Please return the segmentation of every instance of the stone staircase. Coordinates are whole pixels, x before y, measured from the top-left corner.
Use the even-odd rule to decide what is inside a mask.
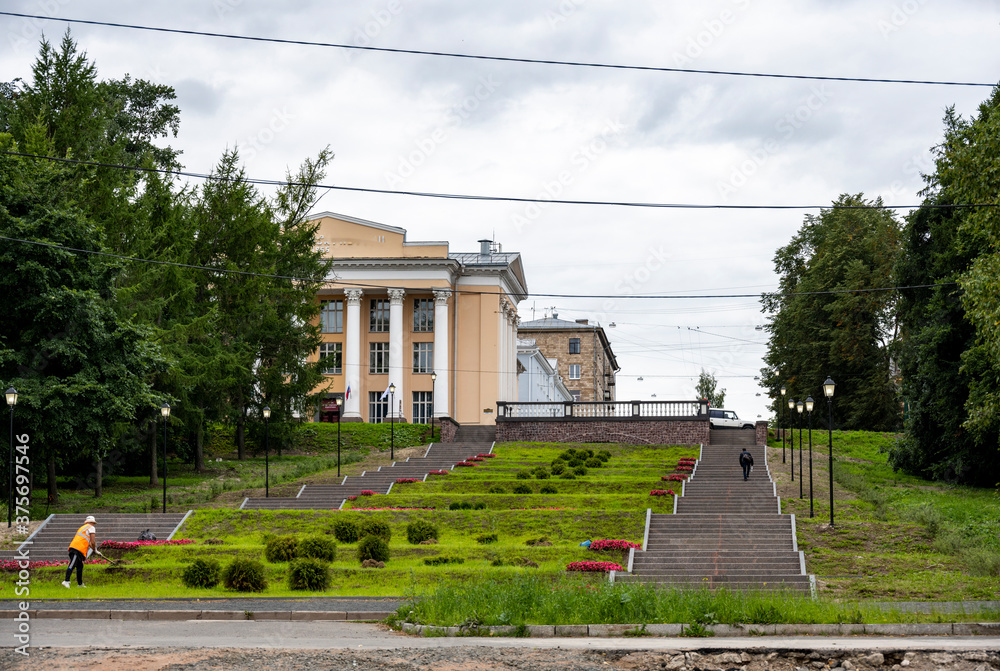
[[[752,450],[756,464],[749,480],[744,482],[738,456],[744,446],[731,444],[704,445],[692,476],[684,486],[682,496],[675,498],[675,514],[648,514],[643,548],[630,553],[630,573],[617,572],[611,579],[616,582],[651,582],[677,587],[727,588],[733,590],[788,590],[813,593],[813,577],[806,574],[804,556],[797,546],[794,515],[780,515],[780,500],[770,476],[764,449]],[[728,430],[727,435],[740,436],[743,432]]]
[[[466,443],[493,443],[496,438],[496,425],[461,425],[457,430],[453,444]]]
[[[711,429],[709,437],[709,445],[725,445],[752,446],[756,446],[756,432],[751,430],[731,429]]]
[[[140,533],[148,529],[156,536],[157,540],[168,540],[173,536],[191,511],[185,513],[170,513],[166,514],[152,513],[127,514],[119,513],[95,513],[98,546],[104,540],[127,541],[136,541]],[[84,522],[86,514],[54,514],[49,516],[45,522],[17,549],[27,553],[31,561],[56,560],[68,560],[68,547],[75,533]],[[6,553],[5,559],[20,558],[19,553]]]
[[[239,509],[338,509],[349,496],[359,496],[362,491],[368,490],[387,495],[398,478],[416,478],[422,480],[433,470],[452,470],[455,464],[480,453],[490,453],[493,448],[492,442],[432,443],[423,457],[413,457],[376,470],[363,472],[361,476],[345,476],[339,483],[303,485],[296,497],[245,498]]]

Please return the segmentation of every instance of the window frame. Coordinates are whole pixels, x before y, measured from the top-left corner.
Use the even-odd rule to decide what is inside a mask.
[[[569,338],[569,349],[568,354],[581,354],[581,338]]]
[[[325,375],[343,375],[343,343],[337,342],[324,342],[319,345],[318,352],[318,360],[321,360],[324,356],[328,357],[332,354],[336,354],[336,365],[329,368],[323,368],[321,372]]]
[[[412,374],[430,374],[434,372],[434,342],[414,342],[412,346],[413,357]],[[419,364],[423,362],[423,367]]]
[[[320,329],[322,333],[343,333],[344,317],[344,301],[341,299],[324,299],[320,301],[321,306],[320,315]],[[332,303],[333,309],[327,309]],[[332,320],[334,322],[332,326],[329,325]]]
[[[369,391],[369,423],[377,424],[378,423],[385,423],[389,414],[389,398],[382,399],[383,392],[373,391]]]
[[[390,300],[378,298],[370,300],[369,315],[369,333],[386,333],[390,332]]]
[[[389,342],[369,342],[369,375],[387,375],[389,372]],[[376,366],[380,361],[384,363],[382,367]]]
[[[434,300],[427,298],[414,298],[413,308],[412,331],[415,333],[434,333]]]
[[[573,380],[580,380],[582,375],[582,364],[569,364],[568,369],[568,379]],[[574,370],[575,369],[576,374],[574,377]]]
[[[433,391],[412,391],[411,413],[411,422],[417,424],[429,424],[430,420],[433,416]]]

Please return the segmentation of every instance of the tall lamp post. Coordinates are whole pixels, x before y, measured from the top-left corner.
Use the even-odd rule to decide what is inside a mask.
[[[814,401],[810,395],[806,400],[805,405],[808,412],[809,442],[810,467],[809,471],[810,483],[810,518],[814,517],[813,479],[813,456],[811,432],[812,424],[812,413],[814,406]]]
[[[778,401],[779,424],[780,426],[783,413],[784,398],[787,391],[786,387],[783,385],[780,389],[781,398]],[[782,462],[785,463],[785,431],[782,427]]]
[[[794,473],[794,429],[790,436],[789,450],[791,455],[791,481],[795,482]],[[795,407],[795,399],[790,398],[787,403],[790,417],[789,422],[790,426],[792,424],[791,420],[793,416],[792,413]]]
[[[338,409],[338,451],[337,474],[338,478],[341,477],[340,467],[341,469],[341,414],[343,399],[337,397],[336,402]]]
[[[433,442],[434,434],[434,397],[436,390],[436,382],[437,376],[436,372],[432,372],[431,376],[432,386],[431,411],[431,442]]]
[[[163,446],[163,491],[162,512],[166,515],[167,495],[167,420],[170,414],[170,407],[168,403],[164,402],[161,407],[161,415],[163,418],[163,429],[164,433]]]
[[[265,406],[262,410],[262,414],[265,421],[265,497],[269,498],[269,420],[271,413],[269,406]]]
[[[829,474],[830,496],[830,522],[831,528],[834,524],[834,505],[833,482],[832,436],[832,398],[834,395],[836,384],[829,376],[823,384],[824,393],[827,398],[829,414],[829,433],[828,437],[829,451],[829,462],[828,466]]]
[[[800,470],[799,468],[800,476],[800,499],[804,499],[803,482],[803,477],[804,473],[802,457],[802,436],[801,417],[804,410],[804,404],[801,400],[797,402],[796,406],[798,413],[798,421],[797,421],[799,433],[799,462]]]
[[[391,383],[389,387],[390,395],[390,407],[391,437],[391,460],[394,460],[394,410],[395,412],[394,399],[395,385]]]
[[[12,514],[14,506],[14,470],[13,447],[14,443],[13,424],[14,407],[17,401],[18,395],[17,391],[11,386],[6,392],[6,400],[10,410],[10,433],[9,456],[8,501],[8,528],[12,527]]]

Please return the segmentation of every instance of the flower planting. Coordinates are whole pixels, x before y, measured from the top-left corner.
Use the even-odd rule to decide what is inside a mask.
[[[356,495],[351,495],[347,497],[348,502],[349,501],[354,501],[358,499],[358,496]]]
[[[640,549],[642,544],[619,539],[599,539],[592,541],[589,549],[593,551],[602,552],[624,552],[631,548]]]
[[[693,466],[683,465],[677,465],[674,470],[681,473],[691,473],[693,470]]]
[[[448,475],[450,471],[444,470],[433,470],[429,472],[432,475]]]
[[[486,458],[495,458],[496,456],[495,454],[487,453],[481,453],[477,454],[477,457]]]
[[[433,507],[398,507],[388,506],[386,507],[362,507],[352,508],[345,510],[348,512],[382,511],[411,511],[415,510],[424,511],[431,511],[437,509]],[[340,509],[332,509],[336,511]]]
[[[420,480],[413,478],[397,478],[395,481],[396,484],[406,484],[420,482]]]
[[[671,490],[654,489],[650,492],[650,496],[675,496],[675,493]]]
[[[106,540],[100,543],[99,549],[132,550],[144,547],[166,545],[181,545],[192,544],[196,541],[188,539],[179,539],[177,540],[136,541],[118,541]]]
[[[456,464],[457,467],[474,467],[476,463],[472,463],[471,461],[461,461]]]
[[[686,480],[689,476],[686,474],[672,474],[668,476],[661,476],[661,481],[673,481],[682,482]]]
[[[20,565],[24,563],[17,560],[0,560],[0,571],[7,571],[12,572],[27,568],[30,569],[52,567],[63,567],[67,565],[69,560],[49,560],[29,561],[27,567]],[[111,563],[103,559],[91,559],[84,562],[87,565],[97,565],[108,564]]]
[[[566,571],[589,572],[599,572],[620,571],[624,568],[619,564],[614,562],[598,561],[580,561],[567,564]]]
[[[376,492],[375,492],[371,490],[362,490],[360,493],[361,496],[365,496],[367,497],[376,495]]]
[[[470,457],[465,461],[476,462],[480,462],[484,461],[484,458],[480,456],[472,456],[474,457]]]

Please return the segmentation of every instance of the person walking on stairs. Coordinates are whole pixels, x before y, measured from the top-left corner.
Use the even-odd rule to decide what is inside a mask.
[[[747,481],[753,465],[753,457],[745,447],[739,455],[739,461],[743,471],[743,477],[744,481]]]
[[[83,583],[83,562],[92,552],[96,551],[96,519],[92,516],[88,516],[83,524],[77,531],[69,547],[69,564],[66,571],[65,580],[61,583],[65,588],[70,588],[70,579],[75,567],[77,574],[77,582],[79,587],[86,587]]]

